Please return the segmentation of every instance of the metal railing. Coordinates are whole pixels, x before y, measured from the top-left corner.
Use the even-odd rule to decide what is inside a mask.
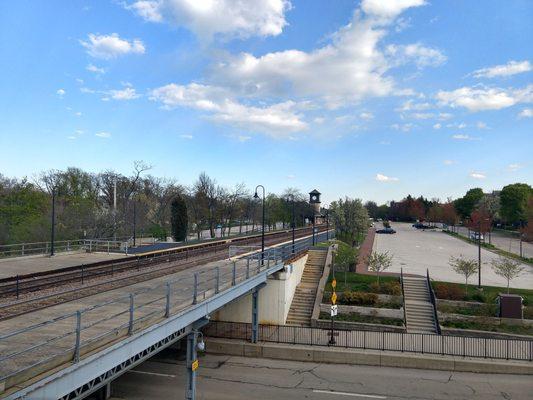
[[[406,307],[406,303],[405,305],[406,300],[405,296],[404,287],[403,268],[401,268],[400,279],[402,295],[403,311],[403,318],[404,326],[407,326]]]
[[[427,269],[426,274],[426,278],[428,289],[430,295],[430,299],[432,304],[434,317],[435,318],[436,330],[439,335],[441,334],[441,329],[438,316],[437,305],[436,297],[433,288],[431,284],[429,273],[429,269]]]
[[[533,340],[503,339],[412,333],[404,333],[362,330],[348,330],[334,329],[335,344],[330,344],[331,329],[326,329],[288,325],[259,325],[258,340],[265,342],[319,346],[329,346],[343,348],[363,349],[453,356],[528,361],[533,361]],[[251,324],[230,322],[212,321],[204,330],[204,335],[213,337],[235,339],[249,340],[251,333]]]
[[[305,252],[312,246],[312,238],[297,239],[294,247],[289,243],[260,252],[235,260],[216,262],[214,266],[187,275],[176,279],[169,280],[149,289],[144,289],[104,302],[19,329],[0,335],[0,382],[4,381],[6,388],[19,383],[17,375],[23,371],[30,374],[29,370],[40,371],[45,363],[50,370],[69,361],[77,362],[82,355],[97,348],[102,348],[121,337],[126,337],[187,308],[203,301],[214,295]],[[326,231],[317,235],[320,241],[326,240]],[[24,375],[23,380],[30,379]]]

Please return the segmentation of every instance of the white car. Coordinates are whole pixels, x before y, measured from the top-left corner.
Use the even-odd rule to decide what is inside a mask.
[[[470,235],[470,239],[472,240],[479,241],[477,240],[483,241],[484,239],[484,235],[480,233],[476,232],[471,232]]]

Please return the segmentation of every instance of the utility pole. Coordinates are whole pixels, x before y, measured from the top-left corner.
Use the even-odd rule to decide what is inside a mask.
[[[113,238],[114,236],[114,241],[116,241],[116,222],[117,202],[117,183],[116,176],[114,180],[113,197],[113,217],[114,233]]]
[[[133,245],[135,248],[136,244],[136,201],[134,196],[133,201]]]
[[[56,190],[54,187],[52,190],[52,205],[51,226],[51,239],[50,256],[54,256],[55,252],[55,200]]]

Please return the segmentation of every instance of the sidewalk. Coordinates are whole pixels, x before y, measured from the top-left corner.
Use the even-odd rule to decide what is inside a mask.
[[[324,346],[312,346],[269,343],[261,342],[257,344],[253,344],[247,341],[236,339],[223,339],[206,337],[206,351],[210,354],[222,354],[249,357],[254,357],[298,361],[309,361],[321,363],[333,363],[422,369],[431,370],[441,370],[455,372],[464,372],[510,374],[533,375],[533,363],[491,359],[467,358],[451,356],[441,356],[406,353],[343,348],[332,348]]]

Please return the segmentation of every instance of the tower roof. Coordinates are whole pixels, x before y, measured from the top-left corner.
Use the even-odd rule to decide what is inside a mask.
[[[315,189],[310,192],[308,193],[311,195],[315,194],[316,196],[316,194],[320,195],[321,193],[317,190]]]

